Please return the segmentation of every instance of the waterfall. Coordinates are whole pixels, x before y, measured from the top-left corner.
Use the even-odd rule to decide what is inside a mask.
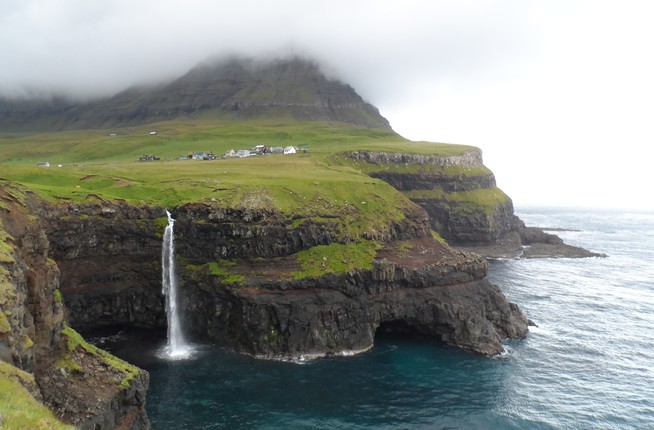
[[[182,332],[178,306],[178,289],[175,262],[174,233],[174,220],[167,210],[168,223],[164,233],[162,251],[162,292],[165,296],[167,320],[168,325],[167,334],[167,344],[163,354],[170,358],[184,358],[190,355],[191,349],[185,340]]]

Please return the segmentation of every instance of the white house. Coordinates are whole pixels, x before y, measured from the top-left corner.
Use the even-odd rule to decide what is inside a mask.
[[[296,154],[296,148],[293,146],[286,146],[283,151],[284,156],[285,155],[292,154]]]
[[[251,154],[250,150],[246,149],[240,149],[236,151],[236,156],[240,158],[243,158],[251,156]]]
[[[157,133],[156,131],[152,131],[148,134],[152,136],[153,136],[157,134]]]

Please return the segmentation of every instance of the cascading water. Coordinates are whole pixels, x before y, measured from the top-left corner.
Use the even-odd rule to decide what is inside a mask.
[[[163,236],[162,259],[162,292],[165,297],[168,328],[167,333],[167,344],[164,350],[164,355],[172,359],[184,358],[188,357],[192,351],[191,347],[186,343],[181,327],[178,305],[178,289],[175,262],[174,233],[174,220],[167,210],[168,223]]]

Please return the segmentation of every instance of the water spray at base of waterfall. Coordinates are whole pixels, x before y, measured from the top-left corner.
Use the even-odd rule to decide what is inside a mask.
[[[174,220],[167,210],[168,223],[164,233],[162,251],[162,292],[165,297],[168,328],[167,333],[167,345],[157,354],[160,358],[176,360],[189,358],[194,353],[194,348],[186,342],[182,329],[179,311],[178,287],[175,260],[174,233]]]

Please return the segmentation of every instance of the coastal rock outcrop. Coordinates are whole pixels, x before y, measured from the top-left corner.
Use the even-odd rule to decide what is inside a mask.
[[[603,256],[584,249],[566,244],[557,236],[534,227],[528,227],[515,215],[512,200],[497,187],[493,173],[483,165],[481,150],[472,147],[459,155],[446,156],[377,152],[352,152],[347,156],[369,175],[387,182],[425,210],[429,216],[431,227],[453,246],[472,251],[491,258],[502,257],[582,257]]]
[[[26,387],[34,399],[47,405],[57,418],[83,429],[109,429],[120,428],[136,430],[150,428],[144,406],[149,377],[147,373],[87,344],[82,338],[65,324],[64,305],[59,285],[60,271],[55,261],[49,257],[49,240],[41,222],[31,214],[36,213],[43,204],[39,199],[4,182],[0,194],[0,308],[0,359],[17,373],[25,372],[33,382]],[[59,426],[53,416],[51,426]]]
[[[312,282],[290,282],[275,289],[251,288],[235,289],[194,287],[188,300],[191,314],[199,317],[188,319],[189,326],[206,333],[213,340],[259,357],[295,360],[320,356],[346,354],[367,350],[373,346],[375,335],[382,330],[399,331],[409,335],[417,335],[480,354],[493,355],[503,351],[501,341],[506,338],[521,338],[526,335],[527,321],[514,304],[509,304],[499,289],[485,280],[475,278],[485,273],[484,261],[469,262],[471,271],[464,272],[457,268],[438,265],[420,270],[406,268],[392,262],[382,260],[377,262],[372,270],[353,273],[343,276],[327,276]]]

